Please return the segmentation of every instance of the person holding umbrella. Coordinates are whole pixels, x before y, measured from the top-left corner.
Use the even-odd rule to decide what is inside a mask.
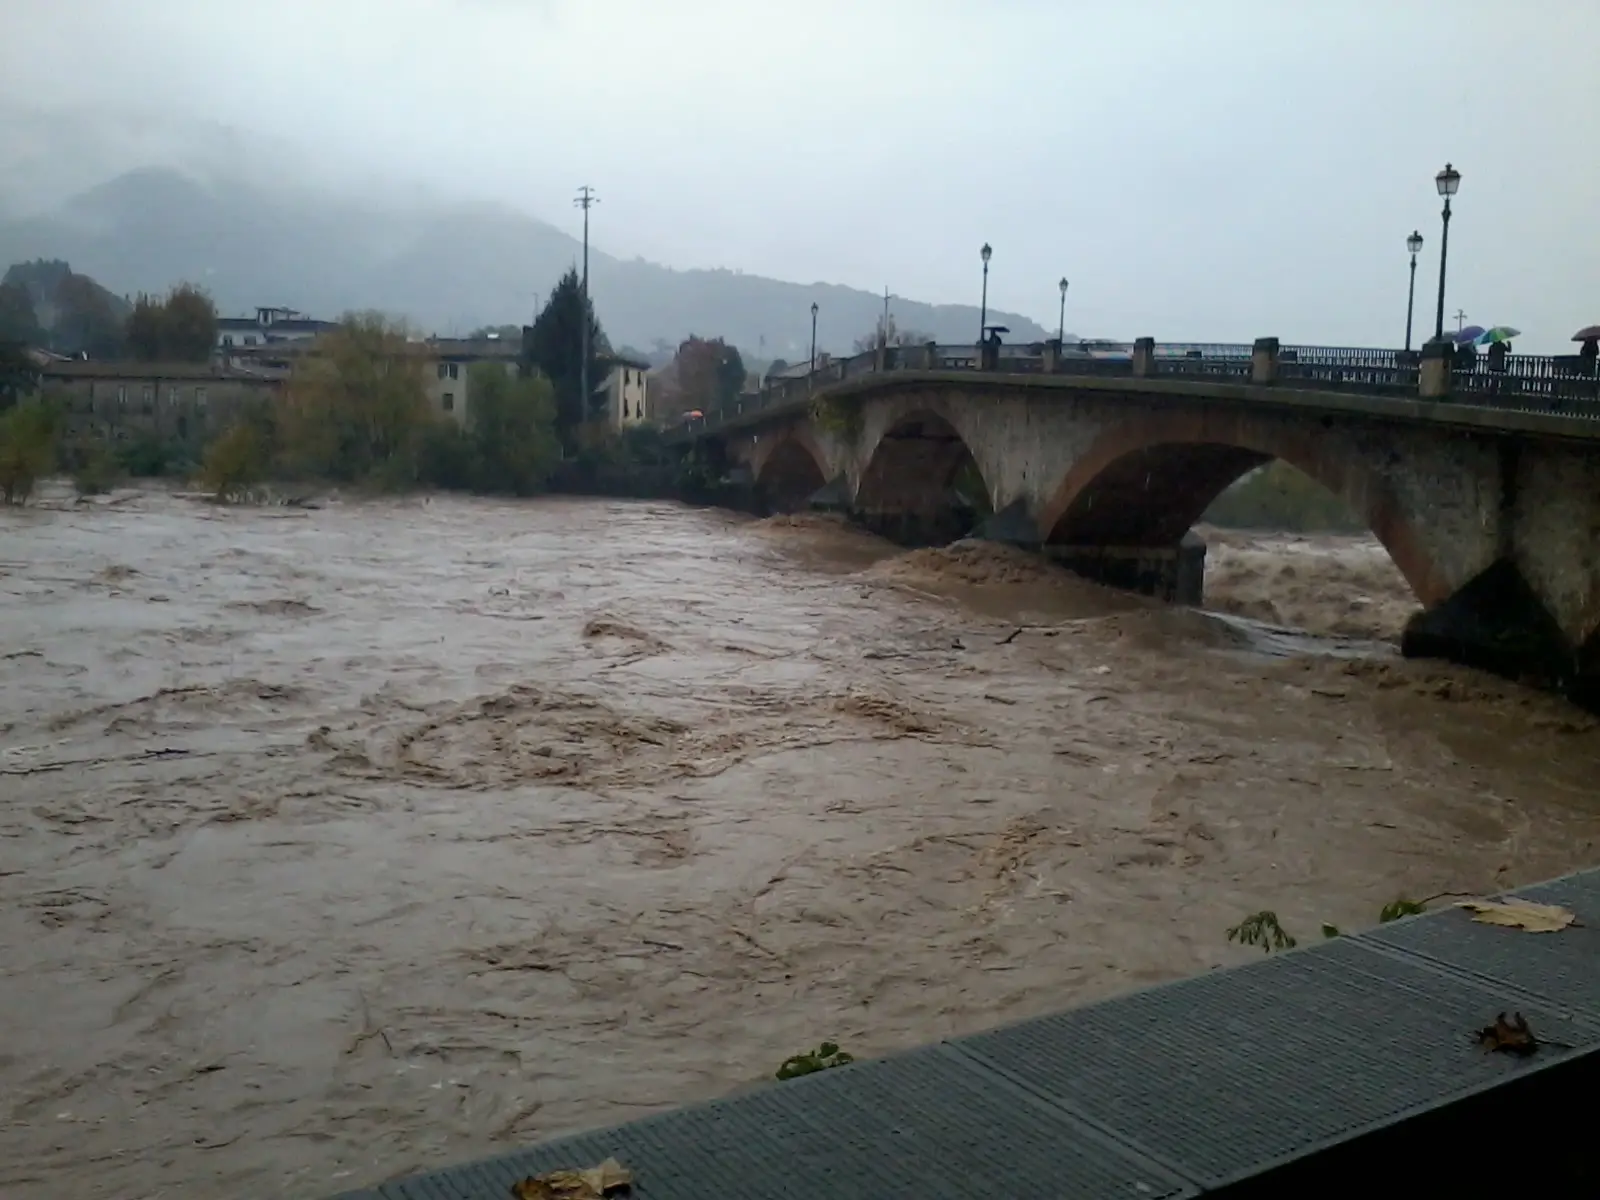
[[[1596,374],[1597,360],[1600,360],[1600,325],[1592,325],[1580,330],[1571,339],[1580,343],[1579,360],[1581,371],[1586,374]]]

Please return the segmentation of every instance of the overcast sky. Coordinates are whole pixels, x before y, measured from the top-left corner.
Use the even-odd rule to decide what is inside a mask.
[[[939,301],[977,301],[982,242],[993,243],[990,302],[1056,324],[1058,278],[1070,278],[1068,326],[1088,334],[1397,345],[1404,332],[1408,232],[1427,238],[1418,273],[1418,330],[1432,328],[1441,220],[1432,177],[1450,159],[1464,175],[1451,232],[1448,311],[1525,330],[1518,349],[1557,351],[1577,327],[1600,319],[1600,4],[1588,0],[948,0],[390,0],[0,0],[0,92],[37,102],[156,106],[291,139],[321,160],[431,182],[458,194],[504,200],[576,231],[570,195],[583,182],[596,186],[595,244],[677,266],[726,266],[797,281],[827,280]]]

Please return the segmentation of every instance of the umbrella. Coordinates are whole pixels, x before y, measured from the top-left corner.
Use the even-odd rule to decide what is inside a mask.
[[[1461,329],[1454,336],[1454,340],[1458,345],[1476,341],[1485,331],[1483,327],[1478,325],[1470,325]]]
[[[1600,325],[1591,325],[1580,330],[1573,336],[1572,341],[1579,342],[1600,339]]]
[[[1477,344],[1484,345],[1492,345],[1499,342],[1506,342],[1521,334],[1520,330],[1507,326],[1495,326],[1481,334],[1476,340]]]

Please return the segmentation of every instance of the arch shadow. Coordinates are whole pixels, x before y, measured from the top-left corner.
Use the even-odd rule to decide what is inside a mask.
[[[991,513],[990,489],[965,439],[947,418],[929,409],[917,409],[898,418],[877,441],[859,479],[853,512],[857,520],[880,534],[905,545],[942,545],[967,535]]]
[[[795,436],[784,436],[765,456],[755,477],[757,492],[763,507],[774,512],[793,512],[801,509],[809,498],[826,484],[827,480],[822,466],[813,450]]]
[[[1360,464],[1321,449],[1310,439],[1261,440],[1231,431],[1226,439],[1126,427],[1108,430],[1077,460],[1039,513],[1039,537],[1045,546],[1175,548],[1216,499],[1245,474],[1276,459],[1296,468],[1344,502],[1378,539],[1424,608],[1441,603],[1452,592],[1416,529],[1407,518],[1388,486]]]

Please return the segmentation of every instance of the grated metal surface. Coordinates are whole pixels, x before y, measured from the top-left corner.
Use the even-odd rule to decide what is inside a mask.
[[[724,1100],[646,1118],[626,1125],[543,1143],[507,1156],[382,1185],[348,1200],[506,1200],[515,1181],[547,1170],[593,1166],[612,1155],[635,1171],[635,1200],[822,1200],[885,1200],[888,1196],[948,1200],[1016,1196],[1073,1200],[1158,1200],[1198,1195],[1196,1189],[1083,1124],[939,1046],[906,1055],[829,1071]]]
[[[1435,1107],[1571,1054],[1564,1049],[1528,1061],[1484,1052],[1471,1035],[1511,1004],[1489,985],[1342,938],[1240,969],[1218,972],[949,1043],[953,1047],[1092,1121],[1208,1189],[1249,1177],[1277,1164]],[[1577,1046],[1594,1044],[1593,1033],[1536,1004],[1518,1004],[1540,1036]]]
[[[1357,936],[1361,940],[1408,953],[1484,980],[1492,980],[1500,988],[1537,997],[1549,1005],[1569,1011],[1581,1019],[1600,1025],[1600,871],[1591,871],[1547,883],[1517,889],[1510,894],[1541,903],[1560,905],[1577,914],[1576,924],[1556,933],[1535,934],[1475,922],[1467,911],[1456,908],[1382,925]]]

